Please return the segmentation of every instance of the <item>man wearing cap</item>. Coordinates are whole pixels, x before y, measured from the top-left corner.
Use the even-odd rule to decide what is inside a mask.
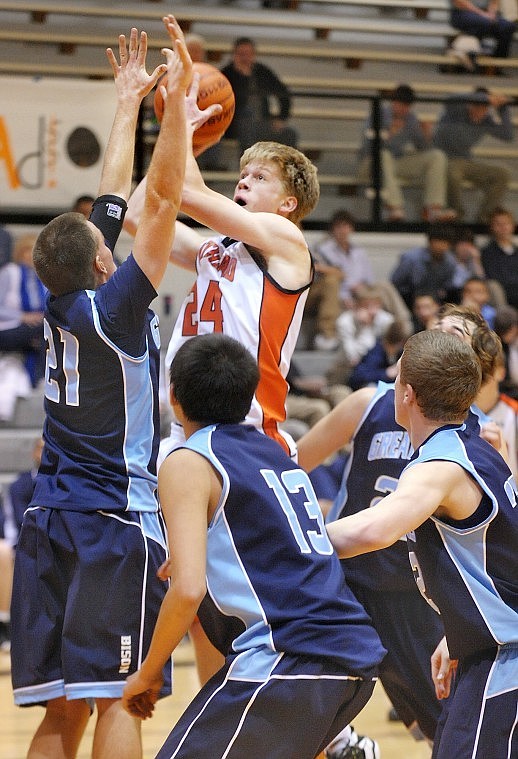
[[[504,204],[503,199],[512,175],[506,167],[482,161],[473,157],[471,149],[487,135],[510,143],[514,138],[514,131],[508,97],[499,93],[490,92],[486,88],[478,87],[471,93],[456,95],[447,100],[433,139],[433,144],[448,156],[448,201],[461,219],[465,213],[462,202],[462,186],[465,179],[484,192],[477,215],[477,221],[486,222],[494,209]]]
[[[423,219],[430,221],[447,221],[455,219],[455,214],[449,209],[445,208],[447,187],[447,161],[444,153],[431,145],[431,125],[427,123],[420,123],[412,108],[416,98],[414,90],[408,85],[400,84],[389,95],[389,102],[382,103],[381,116],[381,145],[382,197],[390,221],[401,221],[405,219],[404,199],[401,187],[401,180],[423,185]],[[360,181],[370,183],[371,178],[374,135],[372,120],[370,117],[364,126],[363,133],[363,143],[360,149],[358,175]]]

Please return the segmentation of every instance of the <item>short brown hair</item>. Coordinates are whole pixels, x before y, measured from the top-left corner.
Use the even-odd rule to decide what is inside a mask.
[[[42,282],[52,294],[57,296],[78,290],[95,288],[93,265],[97,251],[97,243],[93,232],[84,216],[75,212],[68,212],[56,217],[45,226],[38,236],[33,251],[33,259],[36,272]]]
[[[405,344],[400,366],[400,382],[411,385],[415,393],[417,402],[424,416],[431,421],[459,422],[465,419],[481,385],[481,370],[479,361],[473,349],[457,337],[437,330],[426,330],[412,335]]]
[[[240,160],[240,170],[253,161],[270,161],[278,166],[283,184],[286,191],[297,199],[297,207],[287,216],[290,220],[297,224],[314,209],[319,199],[319,185],[317,177],[317,169],[305,155],[295,148],[271,141],[265,141],[256,143],[245,150]]]

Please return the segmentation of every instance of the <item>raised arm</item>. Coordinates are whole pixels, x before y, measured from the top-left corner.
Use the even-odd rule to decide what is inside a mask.
[[[148,171],[142,214],[137,228],[133,250],[134,258],[156,289],[159,285],[166,268],[174,238],[175,222],[181,200],[182,186],[185,170],[186,135],[185,130],[185,98],[192,76],[192,63],[184,42],[182,33],[177,23],[172,17],[168,17],[168,31],[174,42],[174,50],[163,49],[167,59],[167,85],[161,85],[164,99],[164,110],[161,127]]]
[[[198,232],[177,220],[175,224],[174,242],[168,258],[171,262],[191,271],[195,271],[195,263],[197,254],[204,239]],[[134,237],[143,211],[148,177],[144,177],[131,194],[128,202],[128,206],[123,225],[125,230]]]
[[[117,94],[117,106],[113,124],[106,149],[98,195],[113,194],[127,200],[130,195],[134,158],[135,133],[140,106],[143,99],[151,90],[166,69],[166,64],[160,64],[150,75],[146,71],[147,37],[146,32],[140,32],[140,39],[136,28],[132,28],[128,46],[125,35],[119,35],[119,64],[111,48],[106,51],[113,72]]]
[[[312,470],[332,454],[350,442],[368,405],[376,392],[374,388],[361,388],[348,396],[298,440],[297,447],[298,463],[308,472]]]

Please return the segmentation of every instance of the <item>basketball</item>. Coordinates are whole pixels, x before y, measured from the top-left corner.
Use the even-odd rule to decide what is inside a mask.
[[[221,71],[214,66],[204,62],[193,62],[193,71],[200,73],[200,81],[197,102],[200,109],[204,109],[211,105],[218,103],[222,105],[222,112],[212,117],[193,133],[193,149],[198,152],[208,144],[212,144],[222,137],[233,118],[235,106],[234,94],[230,83]],[[154,98],[154,109],[157,120],[161,122],[163,111],[163,99],[159,87],[157,87]],[[160,84],[166,82],[165,77],[160,80]]]

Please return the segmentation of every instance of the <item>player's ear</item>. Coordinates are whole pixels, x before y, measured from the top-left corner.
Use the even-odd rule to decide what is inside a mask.
[[[416,401],[416,397],[415,392],[413,388],[410,384],[406,384],[403,398],[404,396],[404,402],[408,405],[410,405]]]
[[[287,215],[291,213],[296,209],[298,205],[298,199],[294,196],[287,196],[280,205],[279,211]]]
[[[103,274],[107,274],[108,272],[100,256],[98,255],[97,255],[94,260],[94,266],[96,273]]]

